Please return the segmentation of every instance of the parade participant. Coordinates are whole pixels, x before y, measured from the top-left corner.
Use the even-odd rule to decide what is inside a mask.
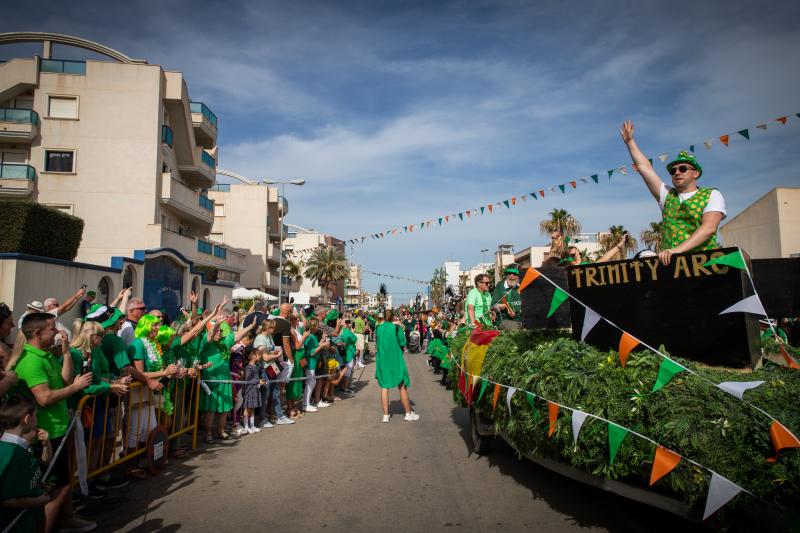
[[[474,279],[475,287],[471,289],[467,295],[466,302],[467,313],[469,322],[472,326],[488,327],[492,328],[492,323],[489,315],[491,296],[489,292],[490,278],[487,274],[478,274]]]
[[[304,373],[304,368],[299,364],[299,360],[303,358],[304,354],[300,341],[302,334],[299,329],[299,317],[295,315],[290,316],[292,352],[294,353],[294,364],[289,378],[296,379],[287,383],[285,390],[285,395],[287,402],[288,415],[292,420],[303,416],[296,403],[302,399],[303,381],[295,378],[302,378]]]
[[[726,217],[725,199],[719,191],[712,188],[698,187],[697,181],[702,175],[702,168],[693,155],[683,152],[665,167],[672,177],[673,188],[667,187],[657,175],[651,163],[638,147],[634,140],[634,127],[632,122],[626,121],[622,126],[620,132],[637,170],[662,210],[662,240],[658,258],[664,265],[668,265],[673,254],[699,250],[708,250],[720,247],[716,234],[719,224]]]
[[[341,387],[343,392],[347,394],[352,394],[355,392],[349,387],[354,367],[354,361],[357,351],[357,338],[352,329],[352,322],[349,318],[344,320],[344,324],[339,337],[346,347],[345,356],[345,366],[346,370]]]
[[[366,328],[365,322],[360,311],[356,309],[355,313],[354,324],[353,332],[354,331],[357,340],[356,345],[357,354],[356,359],[356,368],[362,368],[366,366],[363,362],[363,358],[365,349],[365,337],[364,333]]]
[[[494,307],[498,315],[499,323],[498,327],[502,330],[517,330],[521,329],[522,320],[521,305],[521,300],[518,288],[519,282],[519,266],[515,264],[511,264],[504,269],[505,280],[496,287],[492,295],[492,307]]]
[[[305,382],[303,393],[302,410],[305,412],[317,412],[319,408],[311,403],[311,397],[316,385],[316,371],[319,360],[320,352],[328,348],[328,343],[327,338],[323,337],[322,342],[319,341],[316,334],[319,328],[319,321],[316,317],[312,317],[307,320],[307,328],[301,339],[302,348],[304,357],[299,363],[305,370]]]
[[[405,344],[405,335],[403,329],[398,325],[394,323],[394,315],[393,310],[387,309],[384,315],[384,322],[376,327],[376,372],[375,376],[381,388],[381,403],[383,411],[382,423],[388,423],[390,419],[389,408],[389,390],[395,387],[399,390],[401,402],[405,411],[404,421],[414,421],[420,418],[411,408],[408,392],[410,381],[406,364],[403,355],[403,348]]]

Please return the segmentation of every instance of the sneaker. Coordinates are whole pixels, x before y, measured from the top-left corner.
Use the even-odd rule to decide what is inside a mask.
[[[305,412],[317,412],[318,410],[318,408],[316,406],[312,405],[308,405],[302,410]]]
[[[268,420],[266,420],[261,424],[261,428],[272,428],[274,427],[272,423]],[[260,429],[259,430],[260,432]]]
[[[255,427],[251,427],[249,428],[248,429],[248,433],[251,434],[261,432],[261,428]]]
[[[99,500],[104,498],[109,494],[104,490],[101,489],[95,484],[88,486],[88,491],[87,498],[94,500]]]
[[[419,415],[413,411],[410,412],[405,414],[404,421],[415,421],[420,419]]]
[[[390,415],[386,414],[384,414],[382,419],[382,423],[388,423],[390,420]]]
[[[359,362],[356,364],[356,368],[360,368],[359,369],[367,367],[365,366],[367,365],[362,362]]]
[[[276,425],[290,425],[295,423],[295,421],[285,416],[284,416],[276,420]]]
[[[317,407],[320,408],[324,408],[329,406],[333,404],[327,402],[323,400],[322,400],[318,402]]]
[[[342,393],[350,395],[356,394],[354,390],[349,388],[346,388],[342,390]]]
[[[73,516],[73,518],[62,520],[57,523],[57,528],[60,533],[80,533],[92,531],[97,528],[96,522],[87,520]]]
[[[95,487],[99,489],[104,490],[115,489],[127,486],[129,484],[129,480],[123,476],[108,475],[104,477],[100,475],[95,483]]]

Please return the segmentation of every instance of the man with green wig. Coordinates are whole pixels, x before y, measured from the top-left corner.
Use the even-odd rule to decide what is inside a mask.
[[[521,305],[521,300],[518,287],[519,283],[520,270],[518,265],[513,263],[504,269],[504,280],[496,286],[492,295],[492,307],[497,311],[497,319],[498,329],[505,330],[517,330],[521,329],[522,320]]]
[[[665,265],[669,265],[672,254],[701,250],[708,250],[721,247],[716,236],[719,223],[726,217],[725,199],[717,189],[697,186],[697,182],[703,171],[701,166],[693,155],[683,151],[666,167],[672,178],[673,187],[668,187],[657,175],[649,159],[643,154],[634,141],[634,125],[627,120],[619,131],[629,151],[636,169],[642,177],[649,190],[659,203],[662,213],[662,225],[661,248],[658,253],[660,261]]]

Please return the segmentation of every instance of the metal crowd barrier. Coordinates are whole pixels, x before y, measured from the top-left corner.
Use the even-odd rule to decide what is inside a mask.
[[[156,428],[162,428],[167,434],[167,441],[174,441],[180,435],[191,432],[191,448],[196,449],[199,416],[200,374],[193,378],[185,378],[167,381],[161,391],[153,391],[137,381],[130,384],[128,393],[122,397],[112,394],[102,396],[84,395],[77,404],[75,412],[82,421],[85,452],[75,445],[71,445],[70,456],[71,466],[76,475],[80,465],[85,464],[86,478],[90,479],[147,453],[151,436]],[[171,414],[165,410],[167,393],[173,408]],[[80,457],[78,453],[85,453],[85,457]],[[163,449],[165,457],[169,451]]]

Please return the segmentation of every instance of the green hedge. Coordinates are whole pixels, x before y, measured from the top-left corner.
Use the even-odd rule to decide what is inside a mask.
[[[30,202],[13,201],[9,202],[0,202],[0,224],[4,230],[0,234],[0,253],[20,253],[67,260],[73,260],[77,254],[82,237],[84,223],[82,219],[65,213],[59,210]]]

